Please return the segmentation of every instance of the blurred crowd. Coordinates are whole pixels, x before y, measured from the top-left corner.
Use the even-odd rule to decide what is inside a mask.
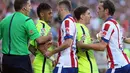
[[[130,17],[130,0],[112,0],[114,3],[116,7],[116,11],[114,15],[114,18],[117,19],[120,24],[121,25],[124,37],[130,37],[130,19],[129,21]],[[73,9],[77,7],[78,6],[84,5],[89,7],[90,9],[92,18],[90,24],[88,25],[89,31],[90,29],[91,36],[92,38],[96,38],[96,34],[98,33],[101,28],[103,22],[102,21],[99,17],[98,19],[96,8],[97,10],[97,5],[99,0],[71,0],[72,5]],[[57,7],[57,2],[60,0],[31,0],[32,4],[32,9],[30,13],[30,17],[34,20],[35,24],[37,20],[38,19],[36,11],[37,7],[41,2],[45,2],[49,4],[50,4],[53,9],[53,19],[51,23],[50,24],[51,28],[52,26],[52,31],[54,38],[54,40],[57,40],[57,28],[59,25],[60,24],[58,19],[56,5]],[[14,0],[0,0],[0,21],[6,16],[7,16],[14,12],[13,5]],[[106,68],[107,68],[105,54],[104,52],[95,52],[98,65],[100,72],[100,73],[104,73]],[[127,53],[130,53],[130,46],[128,44],[124,44],[124,49],[127,49],[128,50]],[[1,42],[0,44],[0,49],[1,47]]]

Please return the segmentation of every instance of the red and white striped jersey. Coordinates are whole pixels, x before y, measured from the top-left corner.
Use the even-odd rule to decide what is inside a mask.
[[[76,50],[76,25],[75,21],[71,15],[67,15],[63,21],[62,22],[61,26],[59,30],[59,35],[58,40],[59,46],[63,44],[63,42],[67,39],[72,39],[73,41],[72,45],[70,46],[72,47],[69,47],[62,51],[58,53],[58,60],[57,58],[58,63],[57,66],[60,67],[58,66],[69,67],[77,67],[77,63]]]
[[[123,44],[122,39],[123,37],[120,26],[118,22],[112,18],[108,20],[104,23],[101,31],[103,35],[102,37],[102,41],[103,40],[108,43],[107,48],[106,52],[107,50],[107,56],[109,68],[116,68],[124,66],[128,64],[129,62],[128,57],[127,59],[126,54],[124,54],[122,46],[122,42]]]

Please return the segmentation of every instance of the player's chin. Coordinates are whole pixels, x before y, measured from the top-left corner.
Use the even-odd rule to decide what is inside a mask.
[[[46,21],[49,23],[51,23],[51,20]]]
[[[101,16],[102,15],[98,14],[98,17],[101,18]]]
[[[87,24],[86,25],[90,24],[90,21],[89,21],[85,23]]]
[[[97,17],[101,19],[103,17],[99,16]]]

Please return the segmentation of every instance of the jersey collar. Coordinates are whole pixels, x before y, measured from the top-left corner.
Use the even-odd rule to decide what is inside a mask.
[[[45,24],[48,24],[46,22],[42,20],[38,20],[38,22],[40,22],[41,24],[41,22]]]
[[[70,14],[66,15],[66,16],[63,20],[63,21],[68,18],[73,16]]]
[[[105,22],[110,20],[114,17],[110,16],[105,20]]]

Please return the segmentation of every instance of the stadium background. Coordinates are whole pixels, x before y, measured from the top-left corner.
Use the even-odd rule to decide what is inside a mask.
[[[130,19],[129,21],[130,17],[130,0],[111,0],[113,1],[115,6],[116,6],[116,11],[114,16],[115,20],[116,18],[120,24],[122,28],[123,35],[126,37],[130,37]],[[78,6],[85,5],[89,7],[90,9],[92,18],[90,24],[88,25],[89,31],[90,29],[91,36],[92,38],[96,38],[96,33],[98,33],[101,28],[102,24],[103,23],[101,19],[99,19],[96,12],[98,1],[101,1],[99,0],[70,0],[72,4],[73,9],[77,7]],[[32,8],[30,13],[30,17],[34,20],[35,24],[38,18],[36,13],[36,9],[39,4],[39,3],[44,2],[46,2],[50,4],[53,10],[53,20],[50,24],[51,27],[52,25],[52,31],[54,38],[54,40],[57,40],[57,27],[60,25],[58,20],[57,17],[57,8],[56,10],[57,2],[60,0],[31,0],[32,4]],[[13,5],[14,0],[0,0],[0,21],[6,16],[7,16],[14,12]],[[95,51],[95,55],[98,65],[100,72],[101,73],[105,73],[105,71],[107,68],[106,58],[105,54],[107,53],[103,52],[99,52]],[[127,54],[130,59],[130,45],[124,43],[124,49],[127,50]],[[0,51],[0,60],[2,56],[2,55]],[[0,42],[0,49],[1,47],[1,40]],[[1,60],[0,63],[1,65]],[[1,48],[0,50],[1,51]]]

